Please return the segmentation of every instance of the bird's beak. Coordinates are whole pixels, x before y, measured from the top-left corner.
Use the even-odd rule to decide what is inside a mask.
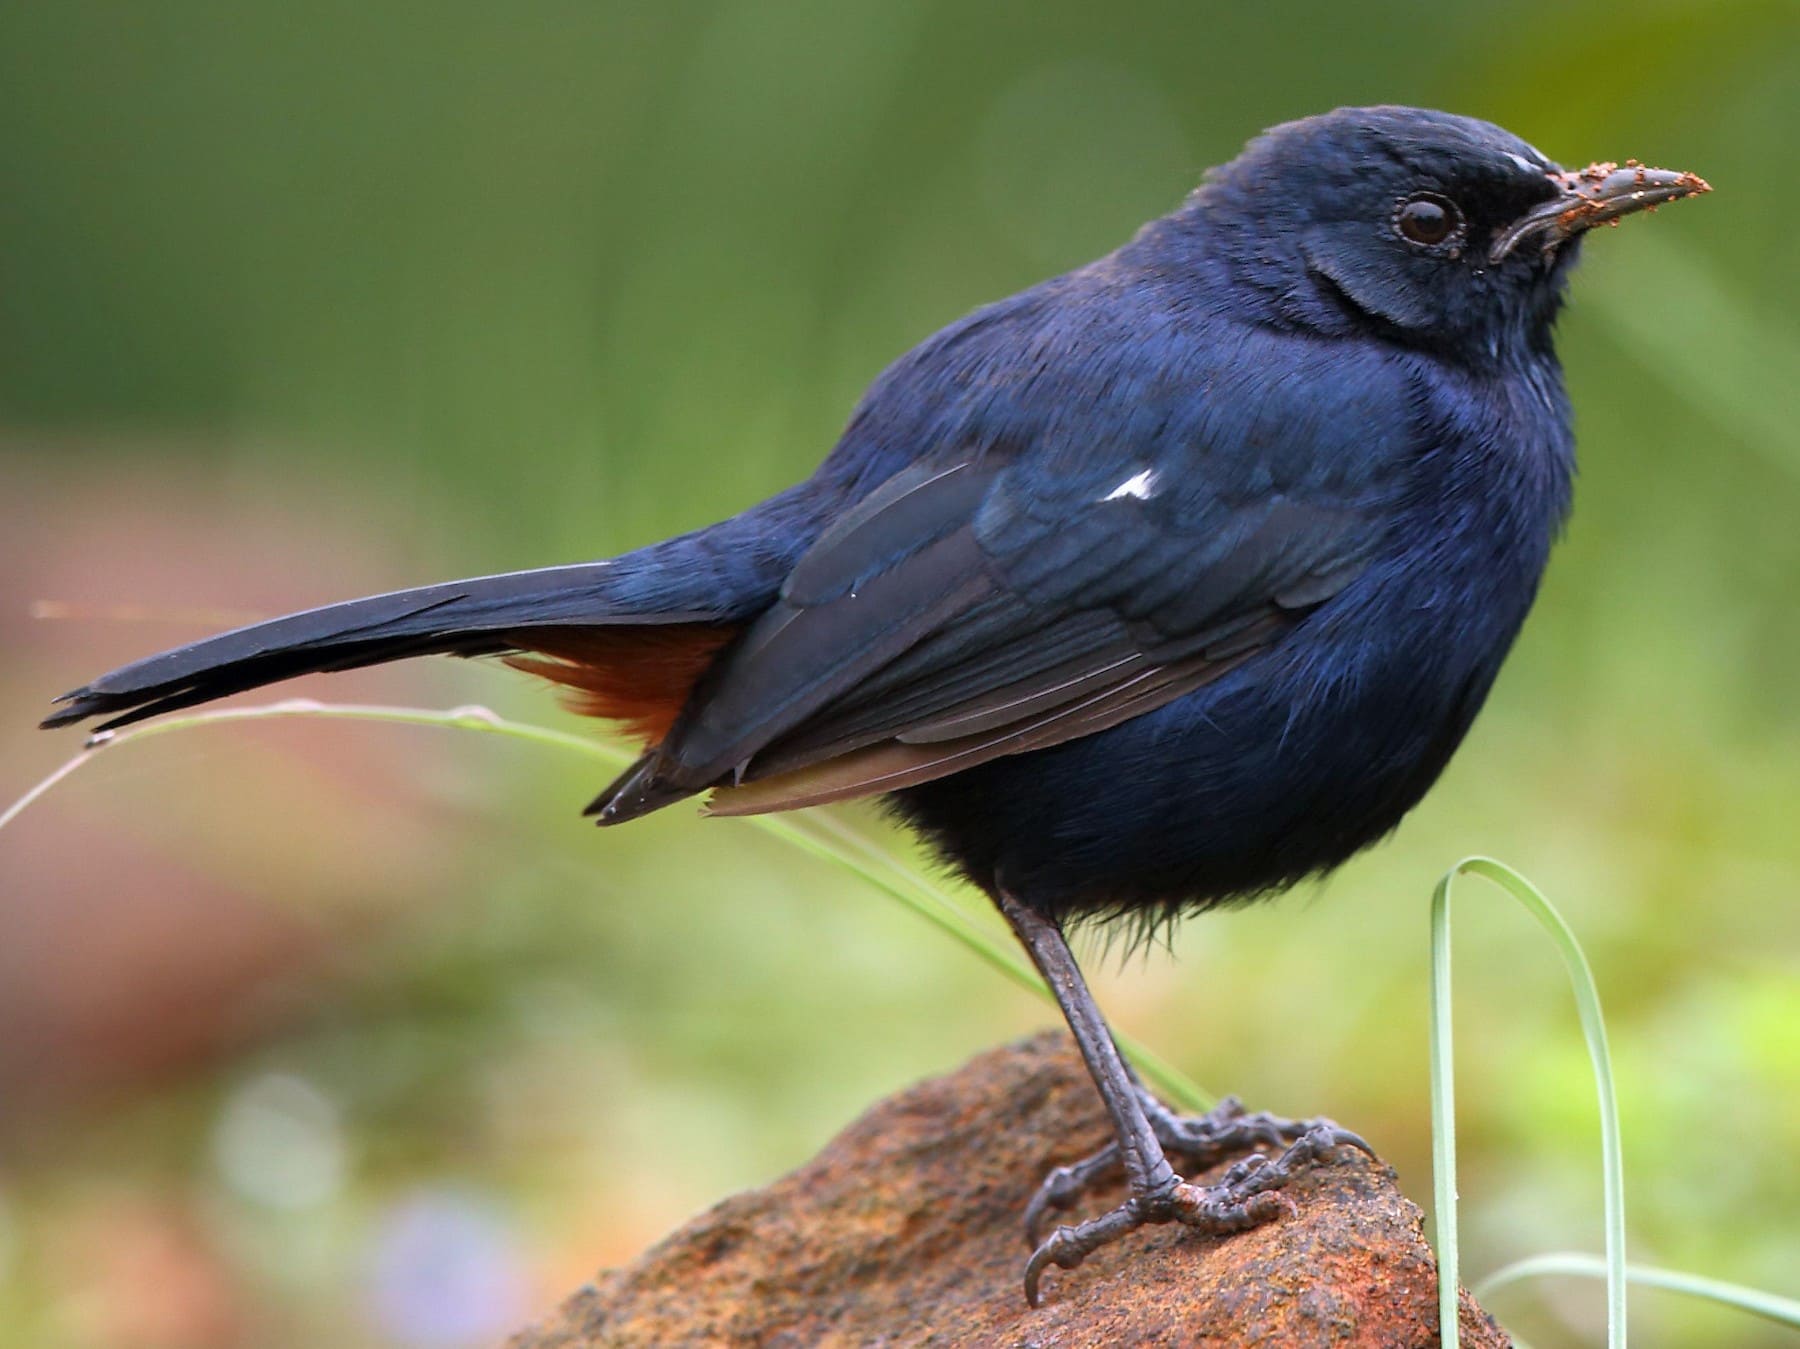
[[[1646,167],[1629,160],[1623,167],[1609,162],[1596,163],[1578,171],[1550,173],[1559,192],[1499,232],[1490,248],[1490,262],[1497,264],[1527,238],[1540,238],[1546,251],[1573,236],[1602,223],[1614,223],[1623,216],[1642,210],[1651,210],[1664,203],[1712,190],[1707,182],[1695,174]]]

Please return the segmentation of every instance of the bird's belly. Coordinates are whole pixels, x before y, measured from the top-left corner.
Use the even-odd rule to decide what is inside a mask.
[[[1336,865],[1394,828],[1440,773],[1488,691],[1517,623],[1472,634],[1464,628],[1451,645],[1416,617],[1379,644],[1357,639],[1365,623],[1307,625],[1266,656],[1158,710],[1093,736],[988,764],[899,794],[893,803],[949,860],[990,891],[1000,887],[1058,918],[1128,913],[1154,917],[1260,895]],[[1441,654],[1453,644],[1462,659],[1452,662]]]

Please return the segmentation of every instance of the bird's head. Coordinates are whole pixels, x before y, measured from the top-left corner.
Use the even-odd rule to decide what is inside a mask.
[[[1710,188],[1694,174],[1606,163],[1568,172],[1517,137],[1486,121],[1402,106],[1344,109],[1275,127],[1250,143],[1237,159],[1213,172],[1173,221],[1201,225],[1207,248],[1287,322],[1333,332],[1368,330],[1475,362],[1546,346],[1568,270],[1587,229]]]

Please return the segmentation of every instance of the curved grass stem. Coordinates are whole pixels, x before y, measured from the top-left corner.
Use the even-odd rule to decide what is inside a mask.
[[[1623,1168],[1616,1094],[1599,995],[1586,956],[1569,925],[1536,887],[1514,870],[1488,857],[1469,857],[1459,863],[1439,881],[1434,894],[1431,925],[1431,1073],[1434,1193],[1439,1273],[1440,1340],[1447,1349],[1457,1349],[1460,1340],[1457,1314],[1460,1258],[1458,1250],[1450,941],[1450,900],[1455,880],[1465,874],[1480,875],[1513,896],[1546,930],[1563,961],[1572,986],[1594,1076],[1601,1126],[1608,1349],[1626,1349],[1626,1278]]]
[[[474,731],[501,736],[580,755],[618,770],[629,764],[634,754],[618,746],[555,729],[503,718],[486,707],[467,705],[445,710],[392,706],[324,703],[308,699],[293,699],[260,706],[212,710],[176,716],[90,737],[84,750],[29,790],[0,815],[0,829],[104,749],[201,726],[299,717],[368,721]],[[837,865],[944,931],[1010,980],[1055,1005],[1047,989],[1002,933],[987,930],[966,908],[901,863],[827,815],[810,812],[802,817],[750,816],[744,822],[799,850]],[[1127,1035],[1117,1035],[1120,1048],[1172,1103],[1195,1112],[1211,1108],[1212,1098],[1160,1056]]]

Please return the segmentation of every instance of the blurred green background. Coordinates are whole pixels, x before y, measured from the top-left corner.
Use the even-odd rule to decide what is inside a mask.
[[[1632,156],[1709,176],[1714,196],[1593,240],[1560,341],[1581,423],[1579,507],[1534,619],[1464,753],[1396,839],[1309,893],[1185,927],[1170,958],[1094,961],[1103,1005],[1204,1084],[1293,1115],[1327,1111],[1366,1133],[1429,1200],[1424,961],[1431,884],[1461,854],[1489,851],[1526,871],[1567,910],[1597,966],[1619,1059],[1634,1256],[1800,1294],[1800,527],[1800,178],[1800,9],[1789,3],[1290,4],[746,0],[669,3],[57,3],[0,6],[0,795],[17,795],[77,748],[29,729],[49,697],[99,670],[237,619],[450,576],[603,556],[729,514],[809,471],[880,366],[959,313],[1113,247],[1266,124],[1350,102],[1411,101],[1497,119],[1564,162]],[[309,722],[194,731],[103,758],[0,836],[0,1345],[171,1346],[484,1344],[711,1201],[798,1164],[872,1099],[1054,1018],[922,922],[746,826],[672,810],[623,832],[594,832],[574,812],[600,784],[592,767],[512,744],[427,730]],[[1465,1270],[1549,1248],[1600,1245],[1594,1096],[1561,970],[1518,912],[1472,885],[1457,921]],[[438,661],[306,682],[292,692],[437,706],[477,700],[516,716],[574,727],[543,690],[505,669]],[[1599,1286],[1550,1283],[1497,1295],[1493,1309],[1539,1347],[1599,1341]],[[1731,1314],[1636,1294],[1638,1345],[1777,1345],[1782,1334]]]

